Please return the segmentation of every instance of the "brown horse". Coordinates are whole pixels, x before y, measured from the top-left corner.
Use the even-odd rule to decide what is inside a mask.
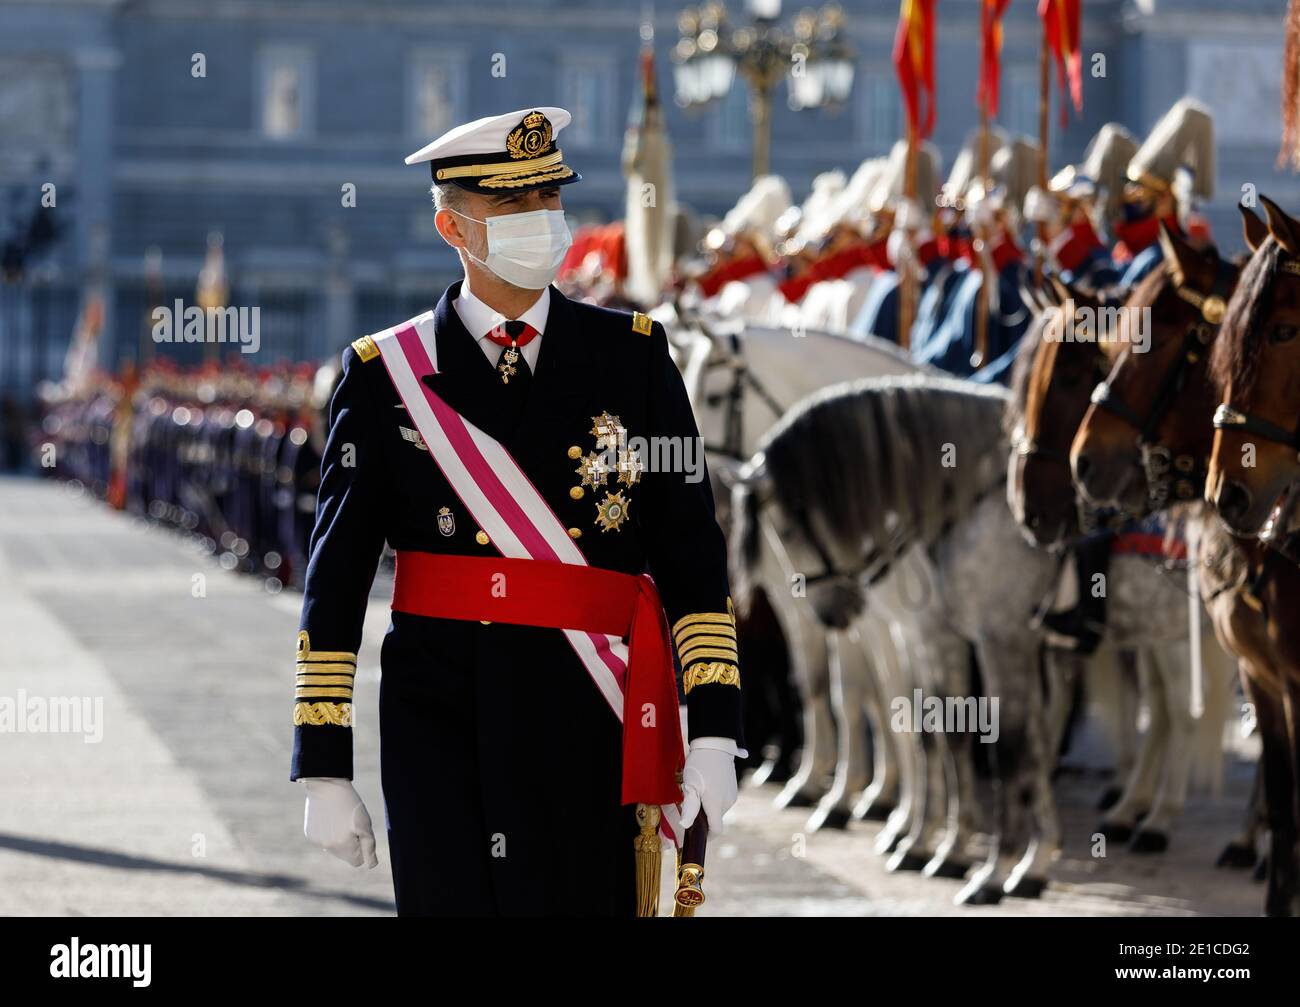
[[[1209,350],[1223,338],[1224,299],[1237,288],[1238,270],[1212,254],[1199,253],[1173,234],[1164,234],[1165,265],[1151,274],[1130,299],[1130,307],[1145,303],[1152,308],[1153,322],[1149,352],[1137,353],[1122,341],[1109,349],[1116,363],[1080,428],[1070,452],[1081,489],[1096,501],[1120,502],[1139,515],[1199,497],[1205,482],[1214,435],[1211,423],[1218,397],[1208,375]],[[1294,782],[1285,716],[1285,682],[1295,671],[1268,634],[1268,621],[1250,593],[1249,572],[1263,550],[1257,543],[1235,543],[1210,520],[1202,523],[1199,557],[1200,586],[1219,641],[1236,656],[1243,684],[1255,708],[1264,745],[1263,782],[1272,843],[1266,912],[1278,916],[1294,912],[1300,878],[1295,851]],[[1264,225],[1254,214],[1243,210],[1247,241],[1254,248],[1264,240]],[[1226,849],[1220,863],[1240,862],[1254,854],[1244,848],[1248,839]],[[1253,834],[1253,812],[1245,834]]]
[[[1106,796],[1099,832],[1114,841],[1131,839],[1134,852],[1158,852],[1166,847],[1169,832],[1182,810],[1189,781],[1198,769],[1213,772],[1221,762],[1221,730],[1234,667],[1216,646],[1206,652],[1205,716],[1198,722],[1191,712],[1193,679],[1189,672],[1189,625],[1185,584],[1165,570],[1163,562],[1123,553],[1112,558],[1108,572],[1106,635],[1121,670],[1115,733],[1122,750],[1136,719],[1136,695],[1122,683],[1138,681],[1140,667],[1151,720],[1131,773],[1120,764],[1124,788]],[[1101,526],[1097,513],[1080,505],[1071,477],[1069,447],[1089,407],[1092,390],[1105,376],[1109,364],[1103,348],[1126,315],[1061,283],[1053,283],[1057,303],[1045,307],[1022,342],[1012,383],[1013,396],[1006,420],[1013,447],[1008,475],[1008,499],[1020,526],[1037,545],[1057,549],[1088,537]],[[1088,672],[1090,685],[1103,670],[1099,667]],[[1098,544],[1109,550],[1113,540],[1104,537]]]
[[[1300,476],[1300,334],[1300,223],[1262,196],[1268,216],[1268,235],[1261,240],[1242,276],[1242,289],[1225,320],[1224,337],[1215,346],[1211,371],[1223,403],[1215,417],[1216,434],[1207,494],[1233,531],[1242,535],[1256,535]]]

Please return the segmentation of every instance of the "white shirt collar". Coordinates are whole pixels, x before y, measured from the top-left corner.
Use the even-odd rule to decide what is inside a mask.
[[[481,344],[485,341],[486,335],[505,319],[500,313],[475,296],[467,279],[462,283],[459,295],[454,303],[457,312],[470,335]],[[517,319],[533,327],[541,337],[543,333],[549,312],[550,286],[542,289],[537,301]]]

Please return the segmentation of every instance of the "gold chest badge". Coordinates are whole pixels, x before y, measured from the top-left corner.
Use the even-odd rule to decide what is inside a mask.
[[[644,465],[636,451],[629,447],[627,431],[617,416],[606,411],[592,418],[592,428],[588,432],[596,438],[596,450],[580,457],[579,467],[575,470],[581,484],[570,492],[573,499],[580,499],[586,486],[595,489],[607,486],[612,474],[618,483],[631,487],[639,481]],[[596,501],[596,521],[603,531],[619,530],[627,518],[629,502],[621,489],[616,492],[606,490],[603,499]]]

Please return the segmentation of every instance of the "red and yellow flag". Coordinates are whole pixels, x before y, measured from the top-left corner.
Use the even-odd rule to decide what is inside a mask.
[[[893,58],[903,95],[909,124],[919,140],[928,137],[933,130],[935,117],[934,42],[934,8],[937,0],[901,0],[900,15],[894,46]],[[922,115],[922,92],[925,92],[925,109]]]
[[[981,67],[976,99],[977,107],[985,110],[990,120],[997,118],[999,106],[1000,60],[1003,36],[1001,19],[1011,0],[983,0],[981,15]]]
[[[1046,39],[1056,60],[1058,75],[1058,86],[1062,92],[1061,121],[1064,127],[1067,115],[1064,95],[1068,84],[1070,99],[1077,113],[1082,111],[1082,75],[1080,41],[1081,0],[1039,0],[1038,13],[1043,22]]]

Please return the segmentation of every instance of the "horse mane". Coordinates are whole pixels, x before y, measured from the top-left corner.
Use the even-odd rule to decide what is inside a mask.
[[[1253,389],[1257,376],[1257,348],[1262,335],[1263,315],[1272,301],[1273,288],[1281,255],[1281,245],[1270,235],[1244,267],[1211,352],[1209,371],[1211,379],[1220,392],[1230,386],[1234,397],[1244,402]]]
[[[775,501],[787,514],[802,515],[823,533],[860,544],[864,556],[873,549],[892,554],[916,540],[930,545],[1001,479],[1005,453],[1000,421],[1009,401],[1005,390],[951,379],[911,374],[905,377],[863,379],[827,388],[798,404],[766,435],[760,447]],[[948,445],[956,455],[946,465]]]
[[[1030,381],[1038,351],[1043,342],[1044,333],[1058,307],[1054,307],[1039,312],[1023,336],[1018,347],[1010,378],[1010,389],[1011,397],[1004,415],[1003,432],[1010,438],[1025,421],[1030,389]]]

